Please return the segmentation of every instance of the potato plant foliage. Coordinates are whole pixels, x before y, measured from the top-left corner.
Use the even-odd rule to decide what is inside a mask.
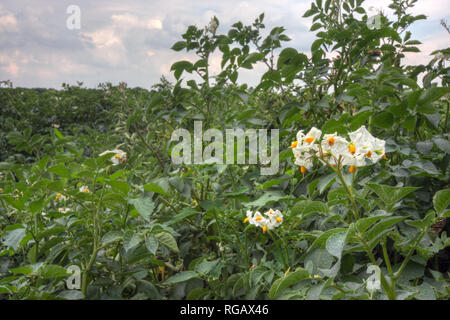
[[[409,14],[415,0],[393,0],[389,7],[396,13],[392,22],[380,12],[378,27],[370,25],[371,14],[362,9],[363,0],[314,0],[304,16],[313,18],[311,31],[317,33],[309,56],[291,47],[283,26],[266,32],[263,13],[249,26],[237,21],[229,30],[223,30],[216,16],[207,27],[190,26],[171,49],[195,54],[196,60],[173,63],[174,84],[163,78],[149,90],[105,83],[94,89],[64,84],[62,90],[14,88],[11,82],[3,81],[0,94],[0,299],[408,299],[446,299],[450,298],[449,179],[449,90],[448,47],[434,52],[426,65],[405,65],[405,53],[418,52],[419,41],[411,38],[410,25],[426,16]],[[171,141],[171,132],[182,127],[192,132],[195,120],[201,120],[205,128],[279,129],[279,169],[277,175],[260,175],[261,164],[172,164],[171,151],[177,142]],[[296,165],[292,145],[299,130],[319,129],[322,134],[346,136],[364,126],[372,136],[384,141],[385,154],[380,161],[349,170],[349,166],[328,166],[315,157],[307,169]],[[255,88],[238,82],[240,71],[253,68],[257,63],[267,68]],[[212,75],[210,64],[213,53],[221,56],[221,72]],[[73,265],[79,270],[79,285],[69,282]]]

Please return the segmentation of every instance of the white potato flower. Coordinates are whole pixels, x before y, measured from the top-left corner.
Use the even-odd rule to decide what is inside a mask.
[[[349,172],[355,172],[356,168],[364,166],[371,162],[376,163],[381,158],[385,158],[385,141],[374,137],[369,133],[365,126],[361,126],[358,130],[349,133],[350,141],[338,135],[336,132],[332,134],[325,134],[319,144],[319,140],[322,134],[320,130],[314,127],[306,134],[301,129],[297,134],[297,140],[290,145],[295,158],[295,165],[300,166],[302,174],[313,166],[313,158],[316,157],[320,159],[323,164],[327,163],[333,166],[337,165],[342,166],[350,166]]]
[[[338,136],[336,132],[332,134],[325,134],[321,142],[321,146],[324,157],[328,159],[328,162],[332,165],[337,165],[336,161],[339,161],[340,157],[342,157],[348,149],[348,142],[345,138]]]
[[[244,220],[244,223],[248,222],[249,223],[261,228],[264,233],[268,230],[271,230],[279,226],[283,221],[283,216],[279,210],[270,209],[262,215],[258,210],[252,217],[252,211],[247,211],[247,216]]]
[[[90,190],[86,187],[88,186],[82,186],[79,188],[79,192],[88,193],[89,191]]]
[[[117,165],[121,163],[125,163],[127,158],[127,153],[119,149],[115,149],[113,150],[108,150],[98,155],[101,156],[102,156],[109,153],[114,153],[114,156],[110,157],[112,158],[110,159],[113,164],[113,165]]]
[[[60,200],[61,201],[66,201],[67,199],[68,198],[60,193],[58,193],[55,198],[56,201]]]
[[[385,141],[374,137],[368,132],[364,125],[359,128],[359,129],[348,134],[351,140],[351,144],[354,145],[354,151],[349,157],[349,165],[353,165],[358,167],[366,165],[365,159],[368,159],[375,163],[385,154]],[[349,151],[353,150],[350,146]]]
[[[317,143],[321,137],[322,131],[314,127],[306,134],[304,134],[303,130],[297,131],[297,140],[293,142],[291,146],[295,159],[294,164],[301,167],[301,172],[304,173],[309,169],[313,167],[313,158],[319,149]]]

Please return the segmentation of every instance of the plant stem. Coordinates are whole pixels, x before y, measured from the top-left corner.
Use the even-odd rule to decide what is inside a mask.
[[[343,176],[341,168],[340,168],[335,169],[335,170],[341,181],[345,189],[349,196],[349,198],[352,204],[353,210],[353,214],[355,218],[355,220],[358,220],[359,216],[358,211],[355,200],[353,194],[351,190],[345,181],[344,177]]]
[[[395,287],[395,281],[393,280],[391,284],[391,285],[388,283],[382,271],[380,269],[380,281],[383,288],[387,295],[390,300],[396,300]],[[364,247],[369,258],[372,264],[378,266],[378,265],[369,245],[360,236],[360,241]]]
[[[409,261],[417,246],[423,237],[426,233],[428,229],[424,229],[419,235],[414,244],[411,248],[407,255],[403,261],[399,269],[395,274],[393,278],[394,280],[398,280],[398,279],[404,270]]]
[[[391,277],[393,276],[393,272],[392,268],[388,254],[386,245],[387,241],[386,235],[382,242],[382,246],[383,254],[386,266],[389,273]]]
[[[102,192],[100,198],[98,202],[98,206],[93,215],[94,225],[94,235],[93,250],[91,256],[87,265],[83,273],[82,280],[82,286],[81,291],[86,298],[87,289],[89,278],[89,274],[93,264],[94,263],[98,253],[101,248],[100,243],[100,225],[98,217],[105,188],[105,182],[102,187]],[[97,177],[97,173],[94,180],[94,187],[92,191],[92,197],[93,199],[95,188],[95,182]]]

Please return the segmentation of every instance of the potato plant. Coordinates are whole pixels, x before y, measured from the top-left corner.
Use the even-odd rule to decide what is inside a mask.
[[[408,13],[416,0],[393,0],[389,7],[396,13],[393,22],[380,12],[377,26],[362,6],[363,0],[315,0],[303,17],[314,17],[310,32],[316,32],[310,56],[286,45],[290,40],[282,26],[266,32],[263,13],[248,27],[240,21],[223,31],[217,16],[205,27],[190,26],[171,49],[195,53],[196,61],[179,61],[171,65],[176,84],[163,78],[149,90],[105,83],[93,90],[64,84],[62,90],[12,88],[11,82],[3,81],[0,90],[0,299],[193,299],[428,300],[450,298],[449,181],[449,90],[448,47],[434,52],[427,65],[405,65],[405,52],[418,52],[419,41],[411,38],[410,25],[426,16]],[[278,172],[274,175],[262,175],[260,170],[266,163],[207,162],[174,164],[171,155],[178,142],[171,139],[172,133],[181,127],[192,133],[198,120],[206,127],[224,131],[231,128],[279,130]],[[252,69],[258,63],[266,68],[257,86],[251,87],[238,81],[241,69]],[[211,55],[221,54],[221,72],[211,74]],[[242,146],[247,159],[251,152],[250,143]],[[240,148],[235,141],[229,150]]]

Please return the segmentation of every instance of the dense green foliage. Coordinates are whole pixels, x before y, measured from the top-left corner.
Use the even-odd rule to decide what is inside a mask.
[[[251,26],[235,23],[227,33],[221,33],[217,17],[203,30],[191,25],[172,49],[196,52],[198,61],[180,61],[171,66],[178,83],[172,84],[163,79],[149,91],[105,84],[96,89],[65,85],[62,91],[14,88],[5,81],[0,91],[0,297],[7,299],[332,299],[446,299],[450,296],[449,273],[449,171],[450,149],[449,132],[449,70],[445,65],[450,49],[438,50],[427,65],[405,66],[403,53],[419,51],[407,28],[415,21],[426,17],[408,14],[414,0],[394,0],[395,22],[382,15],[379,27],[369,28],[361,0],[340,1],[316,0],[304,15],[313,17],[312,31],[317,31],[310,57],[284,44],[288,42],[284,27],[275,27],[264,37],[263,13]],[[193,129],[194,120],[202,120],[204,128],[280,129],[279,174],[272,176],[260,175],[260,164],[241,165],[219,164],[176,165],[171,162],[172,132],[179,128]],[[373,135],[386,141],[386,160],[360,168],[352,175],[345,167],[340,176],[328,167],[317,165],[304,173],[295,165],[291,147],[298,130],[316,127],[327,133],[346,134],[365,125]],[[283,215],[283,224],[267,232],[243,222],[247,210],[264,210],[276,207]],[[268,67],[255,89],[238,83],[240,69],[252,69],[257,62]],[[371,293],[366,287],[369,265],[378,265],[381,271],[381,288]],[[81,268],[81,289],[69,290],[66,286],[69,265]],[[221,73],[212,78],[209,68],[212,53],[222,53]],[[115,166],[111,161],[111,153],[99,157],[103,151],[121,149],[128,155]],[[200,81],[184,79],[193,73]]]

